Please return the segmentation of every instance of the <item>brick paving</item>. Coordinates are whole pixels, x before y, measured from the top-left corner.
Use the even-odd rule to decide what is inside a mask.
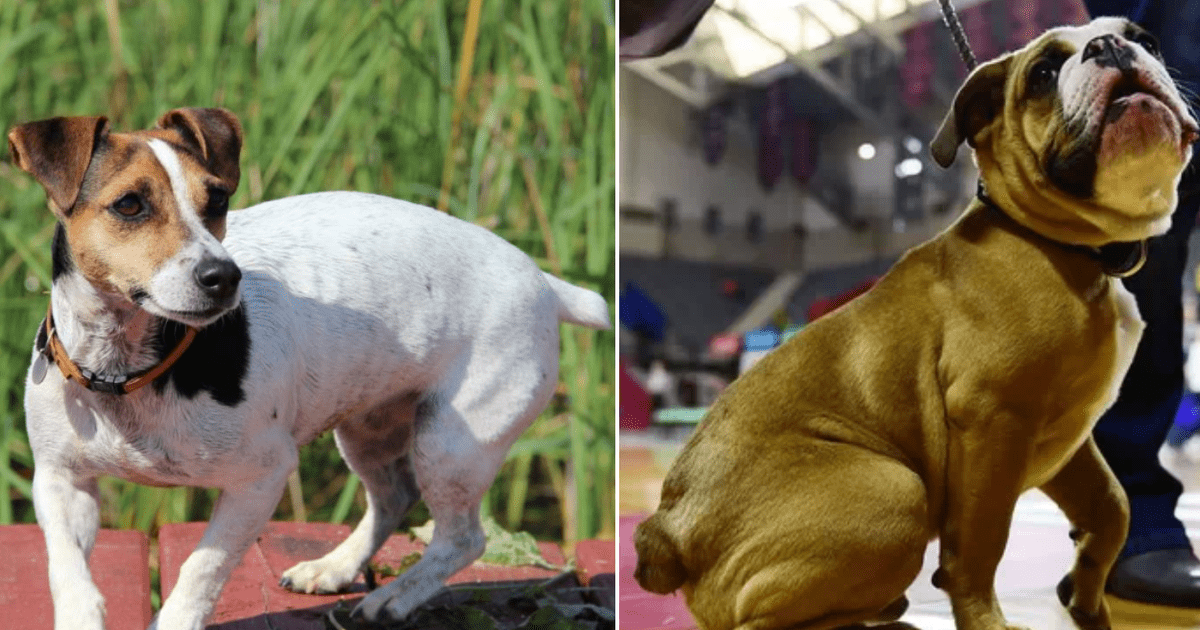
[[[277,585],[280,575],[297,562],[322,556],[350,533],[350,528],[344,525],[272,522],[245,556],[224,589],[210,622],[209,630],[325,630],[323,615],[344,599],[350,607],[367,592],[361,576],[349,592],[332,595],[295,594]],[[148,541],[140,532],[102,530],[90,564],[107,603],[109,630],[144,630],[151,619]],[[33,630],[52,629],[52,608],[46,577],[45,547],[40,529],[35,525],[0,527],[0,547],[8,552],[12,568],[0,577],[0,621],[20,620],[20,627]],[[162,593],[167,596],[177,583],[180,566],[201,539],[205,522],[164,525],[159,532],[159,559]],[[611,541],[583,541],[576,546],[576,570],[581,583],[612,584],[616,545]],[[450,579],[449,584],[475,584],[547,580],[560,572],[535,566],[503,567],[476,563]],[[405,534],[393,535],[375,557],[375,564],[398,567],[405,557],[424,548]],[[561,549],[552,543],[538,543],[543,557],[550,565],[565,566],[568,562]],[[392,579],[380,576],[380,584]]]

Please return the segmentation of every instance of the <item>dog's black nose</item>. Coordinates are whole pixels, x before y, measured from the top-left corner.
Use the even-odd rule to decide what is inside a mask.
[[[1136,52],[1116,36],[1111,34],[1107,34],[1096,37],[1087,43],[1082,54],[1082,63],[1094,59],[1098,67],[1115,67],[1123,71],[1131,70]]]
[[[230,260],[214,258],[207,258],[200,261],[194,271],[194,276],[197,283],[211,298],[219,300],[225,300],[231,297],[237,290],[242,274],[237,265]]]

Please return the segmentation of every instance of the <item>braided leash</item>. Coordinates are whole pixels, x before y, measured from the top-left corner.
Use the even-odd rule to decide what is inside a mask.
[[[950,0],[939,0],[943,19],[957,48],[962,59],[967,67],[968,71],[973,70],[978,64],[967,40],[965,32],[959,20],[956,12]]]

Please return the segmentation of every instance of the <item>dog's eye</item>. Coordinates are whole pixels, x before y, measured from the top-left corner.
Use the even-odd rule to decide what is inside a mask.
[[[1160,50],[1158,42],[1154,36],[1146,32],[1140,32],[1132,40],[1142,46],[1151,56],[1160,57]]]
[[[1053,58],[1044,58],[1035,63],[1031,70],[1029,77],[1030,88],[1038,91],[1047,90],[1057,84],[1061,62]]]
[[[136,193],[128,193],[120,198],[112,204],[112,211],[124,218],[134,218],[143,214],[144,208],[144,204],[140,196]]]
[[[229,196],[227,191],[219,188],[210,188],[208,200],[205,211],[207,218],[213,219],[217,219],[225,216],[228,212]]]

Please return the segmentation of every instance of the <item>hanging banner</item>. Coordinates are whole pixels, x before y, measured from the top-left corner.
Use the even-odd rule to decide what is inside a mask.
[[[1021,47],[1038,36],[1043,30],[1039,24],[1039,14],[1042,2],[1038,0],[1022,0],[1018,2],[1009,1],[1008,8],[1011,27],[1009,34],[1008,48],[1014,50]]]
[[[783,81],[776,81],[767,87],[765,94],[765,102],[759,123],[758,176],[760,184],[766,191],[771,191],[779,181],[784,169],[784,126],[787,114],[786,97]]]
[[[977,60],[981,63],[994,58],[1001,53],[996,43],[988,16],[989,3],[982,3],[966,8],[960,12],[960,20]]]
[[[702,142],[705,162],[711,166],[717,165],[723,157],[727,146],[727,135],[729,112],[731,108],[728,103],[720,103],[709,107],[702,112],[701,124]]]
[[[819,147],[819,136],[815,126],[809,118],[792,118],[790,127],[791,149],[790,171],[794,179],[801,185],[807,184],[815,174],[818,165]]]
[[[903,34],[906,52],[905,57],[899,68],[901,84],[901,100],[910,109],[916,110],[925,106],[932,93],[932,80],[935,69],[930,30],[934,24],[927,22],[913,27]]]
[[[1082,0],[1061,0],[1062,5],[1062,23],[1065,25],[1082,25],[1090,22],[1090,16]]]

